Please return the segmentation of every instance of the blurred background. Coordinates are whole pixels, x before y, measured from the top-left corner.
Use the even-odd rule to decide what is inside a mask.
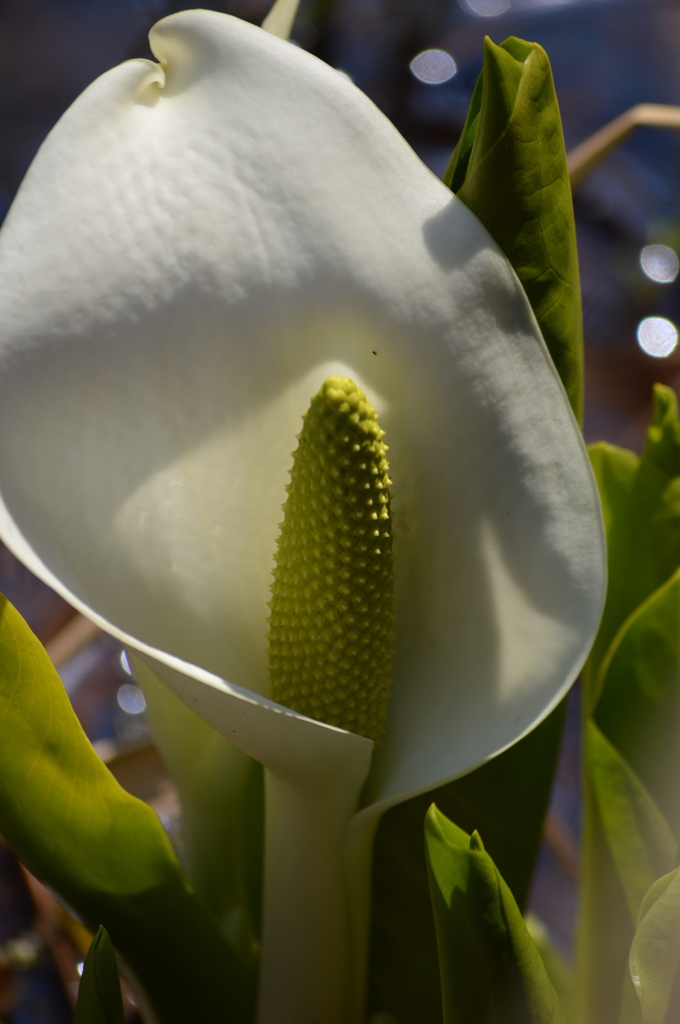
[[[292,40],[348,75],[388,116],[432,170],[441,176],[460,134],[481,62],[483,36],[500,42],[511,34],[542,44],[551,59],[568,151],[636,103],[680,104],[680,4],[675,0],[301,0]],[[586,351],[586,440],[607,440],[639,451],[649,417],[651,386],[656,380],[680,388],[680,284],[677,278],[680,249],[680,133],[640,127],[574,191],[583,298]],[[0,0],[0,216],[2,220],[36,150],[61,113],[96,76],[129,57],[150,57],[146,33],[156,19],[188,5],[176,0]],[[83,726],[101,754],[138,794],[152,802],[170,831],[177,826],[177,808],[172,789],[148,739],[143,697],[130,675],[125,656],[113,641],[82,628],[67,605],[27,573],[7,551],[0,551],[0,587],[50,648]],[[70,1021],[85,941],[44,890],[24,873],[9,850],[0,844],[0,1017],[7,1024],[65,1024]],[[575,911],[579,824],[577,696],[574,701],[531,904],[563,955],[570,957]],[[207,6],[260,24],[270,0],[226,0]],[[135,1019],[134,1000],[128,995],[125,1012]]]

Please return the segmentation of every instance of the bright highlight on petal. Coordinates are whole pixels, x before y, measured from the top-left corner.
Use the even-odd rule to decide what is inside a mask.
[[[149,672],[217,732],[267,768],[267,846],[260,1024],[348,1024],[361,1020],[371,835],[380,814],[391,804],[467,772],[521,737],[551,710],[575,678],[594,638],[604,597],[604,552],[598,500],[581,437],[525,296],[508,262],[473,215],[427,170],[383,115],[339,73],[271,33],[215,12],[192,10],[161,20],[149,37],[158,61],[130,60],[94,82],[59,121],[36,157],[0,235],[0,536],[33,571],[128,647],[141,685]],[[273,555],[300,417],[328,377],[350,378],[376,412],[390,443],[394,560],[394,664],[385,731],[380,743],[271,700],[267,663],[267,615]],[[159,737],[168,761],[188,771],[170,708],[149,696],[150,720],[167,719]]]
[[[93,83],[51,133],[30,170],[3,230],[0,248],[0,490],[2,535],[31,568],[127,642],[182,670],[199,708],[205,673],[255,693],[267,693],[266,626],[271,560],[299,416],[324,379],[334,373],[352,378],[377,410],[390,439],[392,471],[401,484],[395,503],[396,653],[389,728],[373,762],[371,800],[394,800],[468,770],[530,729],[560,697],[579,669],[598,620],[604,576],[598,505],[581,441],[523,294],[507,262],[475,218],[428,172],[390,124],[360,92],[315,58],[237,19],[195,9],[157,24],[150,41],[163,66],[131,60]]]

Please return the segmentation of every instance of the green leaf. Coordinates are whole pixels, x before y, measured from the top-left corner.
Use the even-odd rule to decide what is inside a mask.
[[[631,614],[615,638],[600,670],[600,696],[586,733],[586,814],[579,958],[582,1005],[579,1020],[596,1023],[617,1017],[622,990],[626,1007],[637,1006],[630,984],[624,985],[627,961],[641,904],[648,888],[675,866],[680,826],[677,798],[680,716],[680,571],[676,573]]]
[[[143,690],[147,704],[147,713],[154,737],[178,791],[182,810],[183,862],[198,894],[208,906],[246,967],[255,969],[259,948],[260,904],[262,884],[264,789],[262,767],[210,727],[175,696],[138,657],[128,653],[137,683]]]
[[[470,833],[477,830],[484,835],[486,847],[520,907],[524,906],[531,883],[558,754],[566,704],[564,700],[541,724],[518,743],[467,776],[391,808],[382,819],[377,832],[374,855],[371,953],[369,975],[369,1011],[391,1011],[402,1024],[435,1024],[442,1019],[436,936],[431,911],[426,859],[422,841],[422,821],[433,800],[443,813]]]
[[[680,963],[680,867],[654,882],[644,899],[640,910],[638,926],[632,943],[629,961],[631,983],[627,986],[620,1024],[671,1024],[677,1020],[680,1012],[680,991],[678,985],[678,967]]]
[[[531,912],[525,915],[525,922],[530,935],[543,960],[547,975],[554,989],[560,1005],[567,1021],[572,1020],[574,1015],[573,1001],[574,993],[574,974],[573,965],[567,961],[551,942],[547,928],[543,922]]]
[[[589,706],[594,707],[600,688],[600,666],[615,636],[631,613],[669,578],[680,565],[680,424],[676,397],[671,389],[657,384],[654,390],[653,419],[647,435],[647,443],[642,457],[607,444],[597,444],[590,447],[591,461],[600,493],[607,536],[609,583],[603,618],[587,667]]]
[[[485,39],[483,68],[461,137],[443,180],[480,219],[511,262],[523,286],[578,419],[582,411],[583,366],[580,292],[573,211],[560,117],[548,57],[540,46],[511,37],[499,46]]]
[[[644,784],[665,817],[676,840],[680,842],[680,809],[677,798],[677,780],[680,776],[680,569],[633,612],[617,635],[601,667],[600,678],[600,695],[593,717],[602,732]]]
[[[600,818],[616,869],[626,897],[632,925],[636,920],[645,893],[658,877],[672,869],[675,863],[677,846],[674,836],[651,795],[625,760],[594,723],[590,721],[587,728],[587,770],[592,783]]]
[[[456,194],[463,184],[467,174],[478,127],[485,135],[488,142],[492,145],[494,140],[493,134],[487,130],[487,124],[480,125],[480,116],[487,66],[486,59],[484,67],[477,80],[462,133],[443,177],[444,181]],[[501,89],[506,94],[505,115],[507,119],[507,108],[515,103],[522,72],[522,65],[531,52],[533,45],[515,37],[509,37],[496,49],[508,53],[509,60],[499,54],[501,66],[506,69],[507,78],[505,83],[501,82]],[[493,118],[494,110],[488,111],[489,102],[487,96],[487,106],[485,110]],[[509,105],[506,98],[509,92],[511,99]],[[496,131],[499,126],[496,120]],[[500,131],[504,127],[501,122]]]
[[[153,810],[123,791],[93,751],[74,714],[60,680],[41,645],[6,599],[0,600],[0,830],[32,872],[57,892],[93,930],[102,923],[162,1024],[179,1024],[191,1019],[249,1021],[252,1014],[252,995],[234,954],[215,923],[195,895]]]
[[[673,846],[680,841],[680,813],[675,782],[680,768],[680,575],[680,425],[675,394],[669,389],[658,385],[654,392],[654,413],[642,458],[608,445],[592,446],[591,458],[601,495],[608,543],[609,585],[603,620],[585,672],[585,703],[594,721],[587,727],[582,886],[578,949],[579,1024],[592,1024],[617,1019],[637,910],[646,886],[675,865]],[[630,985],[627,981],[625,999],[630,1006]]]
[[[433,806],[427,814],[425,830],[431,890],[438,940],[445,1024],[558,1024],[564,1017],[538,951],[530,936],[516,902],[476,833],[470,836],[453,824]]]
[[[100,926],[89,948],[85,961],[83,975],[79,987],[77,1008],[74,1017],[73,1024],[124,1024],[124,1013],[117,964],[112,944],[105,929]]]
[[[576,1019],[580,1024],[594,1024],[617,1019],[627,970],[627,963],[640,903],[648,886],[675,865],[677,840],[653,796],[626,759],[591,718],[586,731],[586,759],[585,812],[580,914],[578,944],[578,1011]],[[615,691],[618,676],[610,668],[603,692],[603,723],[615,735],[615,700],[609,687]],[[644,695],[629,690],[617,704],[622,719],[618,738],[626,737],[627,701],[641,709],[644,720]],[[630,622],[634,633],[637,616]],[[621,666],[633,668],[622,659]],[[624,998],[630,1000],[630,993],[625,990]]]

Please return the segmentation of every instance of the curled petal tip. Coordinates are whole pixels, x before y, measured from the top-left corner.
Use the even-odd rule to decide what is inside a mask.
[[[226,14],[194,10],[164,18],[152,32],[154,50],[168,70],[156,104],[130,102],[139,83],[160,70],[138,61],[113,69],[87,89],[57,125],[36,158],[0,236],[0,534],[37,573],[131,644],[181,661],[188,685],[200,690],[206,672],[252,694],[267,693],[266,622],[273,557],[293,442],[310,399],[328,375],[351,376],[377,410],[390,442],[390,469],[400,487],[394,497],[395,669],[385,737],[371,768],[370,800],[395,800],[469,770],[518,738],[546,713],[577,674],[597,627],[605,585],[600,509],[583,444],[530,309],[508,262],[473,215],[425,167],[371,101],[316,58]]]

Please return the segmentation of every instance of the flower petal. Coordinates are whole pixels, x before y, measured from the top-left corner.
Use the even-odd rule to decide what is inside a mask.
[[[352,377],[378,410],[390,449],[396,536],[397,650],[387,735],[374,760],[370,799],[390,802],[469,770],[525,733],[557,702],[580,668],[597,626],[604,590],[603,542],[597,497],[580,436],[524,295],[507,261],[471,213],[435,179],[371,102],[341,76],[305,52],[235,18],[194,9],[160,21],[150,38],[161,63],[129,61],[95,81],[55,127],[33,164],[0,237],[0,534],[31,569],[130,645],[153,655],[157,673],[203,715],[243,714],[309,723],[289,727],[328,736],[330,730],[254,697],[267,691],[265,636],[269,578],[291,452],[308,401],[331,372]]]

